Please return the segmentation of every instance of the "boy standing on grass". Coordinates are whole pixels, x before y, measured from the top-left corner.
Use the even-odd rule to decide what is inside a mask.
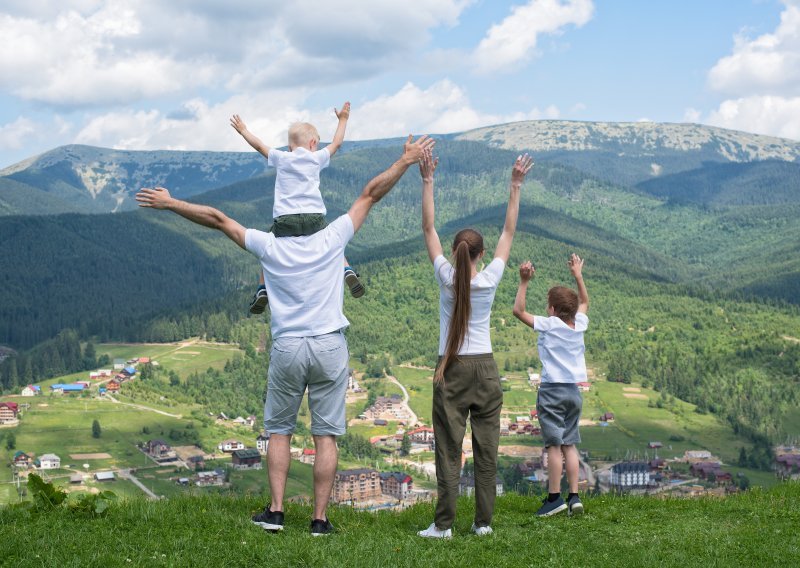
[[[342,144],[350,111],[350,103],[346,102],[340,111],[333,109],[339,122],[331,143],[321,150],[317,149],[320,139],[317,129],[309,123],[294,123],[288,128],[288,152],[270,148],[248,130],[243,120],[236,114],[230,119],[231,125],[250,145],[267,159],[269,165],[277,169],[274,193],[273,224],[269,231],[277,237],[294,237],[311,235],[325,228],[327,224],[325,219],[326,209],[319,189],[320,171],[329,165],[330,159]],[[250,304],[250,312],[254,314],[263,313],[268,303],[266,284],[262,270],[258,287]],[[356,273],[344,259],[344,277],[352,295],[357,298],[363,295],[365,290]]]
[[[548,474],[549,494],[536,514],[540,516],[550,516],[567,510],[570,515],[583,513],[583,506],[578,496],[579,456],[575,445],[581,441],[578,428],[583,400],[576,383],[588,381],[585,360],[584,333],[588,326],[588,312],[589,299],[582,275],[583,259],[573,253],[568,263],[578,289],[577,293],[569,288],[557,286],[548,290],[548,317],[534,316],[526,311],[527,286],[536,271],[529,260],[520,266],[520,282],[513,310],[515,317],[539,333],[538,350],[542,365],[541,383],[537,398],[537,411],[548,459]],[[566,502],[562,497],[560,488],[563,464],[565,464],[569,491]]]

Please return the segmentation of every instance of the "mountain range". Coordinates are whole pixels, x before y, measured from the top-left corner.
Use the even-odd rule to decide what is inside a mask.
[[[537,162],[523,188],[519,227],[506,276],[498,293],[498,315],[493,321],[496,349],[521,360],[529,359],[530,338],[508,318],[515,287],[514,266],[527,258],[536,262],[542,299],[547,284],[569,282],[564,266],[569,251],[585,255],[599,322],[591,349],[592,358],[620,377],[635,377],[720,414],[744,432],[773,436],[796,427],[780,425],[785,409],[800,400],[800,143],[696,125],[583,123],[534,120],[437,137],[436,214],[443,245],[463,226],[479,226],[492,248],[502,226],[511,167],[519,152],[532,152]],[[259,272],[255,261],[221,236],[166,212],[135,210],[132,194],[141,186],[166,185],[176,196],[214,205],[249,227],[265,228],[270,224],[274,172],[257,153],[137,152],[68,145],[0,171],[0,344],[24,351],[72,327],[83,338],[162,341],[203,333],[228,341],[263,344],[264,327],[245,319],[247,299]],[[347,249],[348,258],[363,272],[368,292],[365,300],[346,299],[346,310],[353,324],[348,336],[355,354],[429,363],[435,345],[435,293],[420,231],[420,180],[412,169],[377,207]],[[346,211],[366,182],[400,156],[403,138],[349,143],[322,174],[322,192],[331,218]]]

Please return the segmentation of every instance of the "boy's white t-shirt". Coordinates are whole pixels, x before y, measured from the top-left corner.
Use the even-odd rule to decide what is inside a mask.
[[[272,337],[308,337],[332,332],[348,326],[349,322],[343,314],[343,283],[344,249],[355,233],[350,215],[344,214],[322,230],[312,235],[288,238],[276,238],[273,234],[253,229],[247,229],[245,235],[245,248],[259,259],[263,268],[269,301]]]
[[[487,267],[476,275],[470,282],[470,297],[471,311],[468,327],[459,355],[492,353],[490,330],[490,321],[491,309],[497,288],[504,272],[505,262],[500,258],[495,258]],[[440,288],[440,329],[439,356],[444,355],[455,299],[453,287],[454,275],[454,267],[443,255],[439,255],[434,261],[435,276]]]
[[[288,214],[315,213],[326,214],[326,209],[320,191],[320,171],[330,164],[330,151],[326,148],[313,152],[303,147],[299,147],[290,152],[270,149],[268,156],[268,164],[277,168],[274,195],[273,218]]]
[[[588,327],[588,315],[578,312],[575,317],[575,328],[570,328],[563,320],[555,316],[546,317],[534,316],[534,331],[539,332],[538,343],[538,351],[542,366],[541,383],[578,383],[587,381],[585,358],[584,333]]]

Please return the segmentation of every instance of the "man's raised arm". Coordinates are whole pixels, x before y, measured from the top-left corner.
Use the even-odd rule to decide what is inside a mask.
[[[165,188],[158,187],[154,188],[143,188],[136,194],[135,199],[139,202],[139,206],[157,209],[165,209],[173,212],[197,224],[221,231],[241,248],[245,249],[245,228],[237,222],[218,210],[208,206],[191,203],[173,198]]]
[[[419,161],[426,150],[431,150],[436,142],[425,134],[415,141],[410,134],[404,146],[403,155],[386,170],[369,181],[364,188],[361,195],[355,201],[348,212],[354,227],[354,232],[359,230],[366,218],[371,208],[391,190],[411,165]]]

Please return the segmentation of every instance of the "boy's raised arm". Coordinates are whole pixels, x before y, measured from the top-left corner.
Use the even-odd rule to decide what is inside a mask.
[[[341,110],[333,109],[338,119],[338,124],[332,142],[327,146],[330,156],[334,155],[341,145],[344,139],[347,121],[349,119],[350,109],[350,102],[345,102]]]
[[[535,268],[529,260],[520,265],[520,282],[516,296],[513,311],[513,315],[521,321],[532,328],[534,325],[534,316],[526,311],[526,303],[527,287],[530,280],[533,276],[535,272]]]
[[[516,228],[519,211],[520,193],[521,186],[527,174],[533,165],[533,160],[527,153],[518,157],[513,167],[510,188],[510,193],[506,217],[503,230],[497,244],[494,257],[500,258],[507,264],[511,247]]]
[[[434,173],[438,163],[438,158],[434,159],[430,150],[426,150],[423,154],[423,156],[419,163],[420,174],[422,179],[422,228],[424,237],[430,260],[433,261],[439,256],[443,254],[443,251],[439,237],[435,227],[434,200],[433,190],[434,182]]]
[[[585,314],[588,312],[589,302],[589,296],[582,275],[582,268],[585,261],[573,252],[568,262],[570,270],[575,279],[578,290],[579,304],[577,312]]]
[[[265,144],[256,136],[248,130],[243,120],[235,113],[230,120],[231,125],[248,143],[252,147],[266,158],[268,158],[270,147]]]

